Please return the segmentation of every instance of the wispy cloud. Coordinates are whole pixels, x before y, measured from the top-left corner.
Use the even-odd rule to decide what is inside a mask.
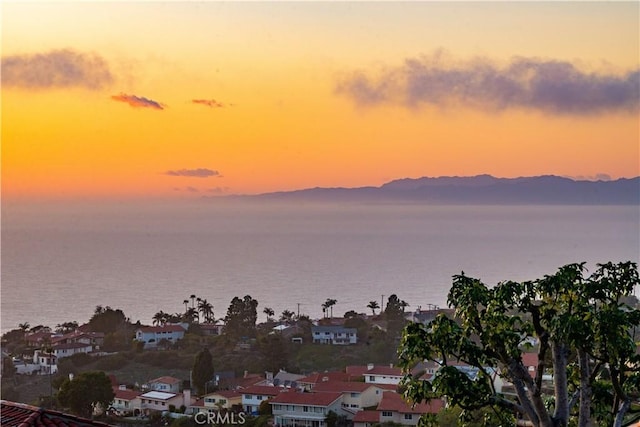
[[[611,178],[612,179],[610,175],[605,173],[598,173],[594,175],[586,175],[568,176],[566,177],[575,180],[582,181],[586,180],[587,181],[611,181]]]
[[[222,194],[226,193],[231,189],[228,187],[213,187],[215,188],[210,188],[206,190],[208,193],[217,194]]]
[[[6,56],[2,58],[2,84],[7,87],[17,87],[37,90],[61,88],[81,87],[92,90],[98,90],[112,83],[114,78],[106,60],[94,53],[83,53],[68,49],[63,50],[55,50],[44,53]]]
[[[218,171],[204,168],[198,168],[196,169],[191,169],[169,170],[163,173],[166,175],[172,176],[187,177],[207,178],[212,177],[222,177]]]
[[[454,61],[441,51],[418,59],[406,59],[402,65],[382,70],[376,76],[363,72],[355,72],[338,80],[335,92],[352,98],[358,105],[369,106],[389,103],[402,105],[409,108],[417,108],[426,104],[440,107],[461,106],[495,112],[513,108],[530,109],[555,114],[587,115],[613,111],[638,111],[640,107],[640,68],[622,74],[587,72],[567,61],[517,57],[504,66],[499,66],[487,58],[477,58],[467,61]]]
[[[211,108],[221,108],[225,107],[225,104],[223,104],[213,99],[208,100],[206,99],[194,99],[193,98],[192,103],[207,106]]]
[[[145,97],[141,97],[134,95],[130,95],[122,93],[119,95],[113,95],[111,98],[116,101],[124,102],[135,108],[150,108],[154,109],[163,110],[164,106],[158,102]]]

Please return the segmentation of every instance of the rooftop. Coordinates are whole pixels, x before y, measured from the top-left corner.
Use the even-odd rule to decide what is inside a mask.
[[[110,425],[92,420],[60,412],[19,403],[12,402],[4,400],[0,400],[0,424],[4,427],[29,427],[33,426],[52,427],[81,427],[94,426],[107,427]]]

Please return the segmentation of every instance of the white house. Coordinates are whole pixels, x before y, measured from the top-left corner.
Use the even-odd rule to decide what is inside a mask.
[[[363,373],[366,383],[383,384],[391,384],[396,385],[402,380],[403,376],[402,369],[397,367],[391,366],[376,366],[369,364],[367,370]]]
[[[169,393],[179,393],[181,388],[182,381],[181,379],[169,376],[161,376],[163,377],[156,378],[149,381],[142,387],[153,391],[159,391]]]
[[[116,412],[116,414],[120,416],[135,415],[139,415],[142,407],[140,395],[143,393],[128,389],[124,386],[119,386],[117,387],[113,387],[114,395],[114,399],[109,409]]]
[[[376,406],[380,403],[385,389],[389,386],[358,382],[329,381],[316,384],[312,391],[315,393],[341,393],[343,396],[341,405],[344,410],[353,413],[367,408]]]
[[[241,401],[244,412],[254,415],[258,414],[258,411],[261,403],[272,398],[280,393],[281,388],[273,386],[255,385],[239,390],[242,395]]]
[[[145,327],[142,327],[136,330],[135,339],[140,342],[143,342],[146,348],[153,348],[157,346],[160,341],[165,340],[170,343],[174,343],[183,338],[187,329],[181,325],[175,324],[169,324],[169,325]]]
[[[380,415],[379,423],[383,424],[387,422],[391,422],[408,426],[416,426],[422,414],[433,413],[439,412],[444,406],[444,402],[439,399],[432,400],[428,403],[423,402],[413,405],[408,404],[399,393],[391,391],[385,391],[381,401],[377,408]]]
[[[342,410],[342,393],[336,392],[314,393],[307,393],[291,391],[279,394],[270,401],[274,418],[274,424],[280,427],[326,427],[326,420],[329,410],[339,415],[346,415]]]
[[[353,328],[346,328],[342,326],[312,326],[312,336],[314,344],[315,343],[341,345],[357,344],[357,329]]]
[[[93,351],[93,345],[80,342],[69,342],[69,343],[53,345],[52,349],[53,353],[58,359],[71,356],[75,354],[82,353],[89,353]]]
[[[182,406],[188,407],[192,405],[192,400],[190,390],[184,390],[184,392],[180,394],[155,391],[150,391],[139,396],[141,400],[141,408],[144,413],[148,413],[151,411],[168,411],[170,406],[172,405],[178,408]]]
[[[230,390],[223,390],[208,394],[194,403],[190,408],[192,413],[200,412],[205,413],[217,412],[221,409],[225,409],[229,410],[236,406],[240,406],[242,403],[242,394],[238,392]]]

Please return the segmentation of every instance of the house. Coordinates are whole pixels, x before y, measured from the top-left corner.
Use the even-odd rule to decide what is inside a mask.
[[[7,427],[22,426],[46,426],[69,427],[109,427],[108,424],[57,411],[9,401],[5,400],[0,400],[0,405],[1,421],[2,425]]]
[[[260,404],[264,401],[271,399],[279,394],[281,391],[280,387],[261,385],[254,385],[238,391],[243,395],[241,401],[244,412],[248,414],[257,415],[259,410]]]
[[[316,384],[313,390],[314,393],[322,393],[326,392],[333,393],[337,392],[343,395],[341,405],[344,410],[353,414],[363,410],[363,409],[377,406],[380,402],[384,393],[390,387],[395,390],[395,385],[377,385],[369,383],[357,382],[350,382],[330,381]]]
[[[165,392],[170,393],[179,393],[181,388],[182,381],[181,379],[169,376],[161,376],[163,377],[156,378],[149,381],[143,385],[143,388],[148,390]]]
[[[401,368],[392,365],[384,366],[369,364],[366,371],[363,372],[364,378],[366,383],[383,384],[389,384],[398,385],[404,376]]]
[[[40,347],[51,343],[53,334],[48,329],[44,329],[30,334],[25,337],[25,343],[30,347]]]
[[[380,424],[380,413],[375,410],[361,410],[363,411],[358,411],[355,415],[353,419],[353,427],[372,427]]]
[[[297,379],[297,383],[300,387],[302,389],[309,391],[313,390],[316,384],[330,382],[346,382],[352,379],[351,375],[347,374],[346,372],[336,371],[332,371],[333,372],[314,373],[305,377]]]
[[[121,385],[113,387],[114,395],[114,400],[108,410],[115,412],[118,416],[136,415],[136,416],[140,414],[142,406],[141,397],[142,393],[137,391],[127,389],[126,387]]]
[[[212,336],[216,336],[221,335],[224,328],[224,323],[201,323],[198,325],[200,330],[203,335]]]
[[[148,414],[153,411],[168,411],[170,406],[178,408],[184,405],[186,407],[190,407],[193,403],[190,390],[184,390],[184,392],[180,394],[155,391],[150,391],[139,396],[141,400],[141,409],[143,413]]]
[[[381,401],[377,408],[377,412],[380,414],[379,423],[391,422],[409,426],[416,426],[422,414],[433,413],[439,412],[444,406],[444,402],[439,399],[432,400],[428,403],[420,403],[413,405],[406,402],[399,393],[391,391],[385,391]]]
[[[168,325],[146,327],[142,327],[136,330],[135,339],[140,342],[143,342],[146,348],[155,348],[161,340],[165,340],[170,343],[174,343],[183,338],[187,329],[183,326],[178,324],[166,324]]]
[[[340,345],[348,345],[357,343],[357,328],[346,328],[342,326],[312,326],[312,338],[314,343]]]
[[[346,415],[342,410],[342,393],[337,392],[315,393],[306,393],[290,391],[281,393],[273,398],[270,402],[274,419],[274,424],[280,427],[326,427],[326,417],[331,410],[338,415]]]
[[[57,358],[54,354],[40,350],[35,350],[33,357],[33,364],[38,365],[41,372],[49,374],[50,373],[57,373]]]
[[[58,344],[75,343],[91,344],[92,346],[97,347],[103,345],[104,339],[104,333],[98,332],[84,332],[78,330],[59,336],[53,336],[51,340],[54,345]]]
[[[192,413],[203,412],[203,413],[219,411],[221,409],[225,409],[229,410],[242,405],[242,394],[238,392],[229,390],[223,390],[208,394],[196,401],[190,408]]]
[[[82,353],[89,353],[93,351],[93,344],[86,344],[79,342],[69,342],[71,343],[57,344],[52,346],[52,351],[54,355],[58,359],[71,356],[75,354]]]

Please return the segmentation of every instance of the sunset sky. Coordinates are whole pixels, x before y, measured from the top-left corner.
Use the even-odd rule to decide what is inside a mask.
[[[2,11],[2,200],[161,198],[247,194],[314,187],[379,185],[400,177],[489,174],[505,177],[551,174],[591,179],[629,177],[640,175],[640,92],[639,27],[640,3],[418,2],[3,2]]]

